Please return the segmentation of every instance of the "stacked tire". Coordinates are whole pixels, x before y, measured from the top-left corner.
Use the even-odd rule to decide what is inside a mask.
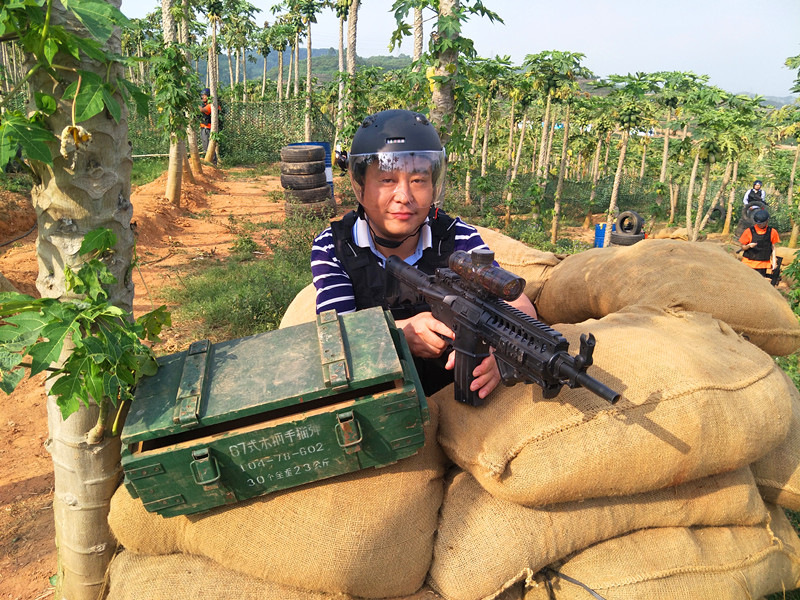
[[[297,215],[308,215],[318,217],[333,217],[336,213],[336,206],[326,174],[325,150],[322,146],[310,144],[284,146],[281,150],[281,184],[284,190],[285,206],[285,212],[286,216]]]
[[[617,217],[615,230],[610,233],[610,245],[623,246],[630,246],[645,238],[645,234],[643,230],[644,222],[643,217],[634,211],[624,211]]]

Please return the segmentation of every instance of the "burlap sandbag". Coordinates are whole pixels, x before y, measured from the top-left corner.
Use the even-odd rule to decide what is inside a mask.
[[[562,257],[550,252],[545,252],[532,248],[521,242],[498,232],[484,227],[475,226],[479,233],[488,246],[495,252],[495,259],[501,267],[525,279],[527,283],[523,293],[535,303],[554,267],[560,263]]]
[[[481,408],[456,403],[451,386],[432,396],[441,409],[439,441],[451,459],[474,476],[487,491],[502,499],[533,506],[597,497],[626,495],[665,487],[745,466],[765,455],[785,439],[791,416],[791,392],[786,380],[770,356],[737,335],[729,326],[703,313],[657,311],[639,307],[575,325],[556,325],[576,352],[581,333],[592,332],[597,340],[593,364],[587,372],[624,396],[613,406],[586,390],[563,388],[557,398],[545,401],[538,386],[519,384],[510,388],[498,387]]]
[[[194,515],[165,518],[145,511],[140,500],[131,498],[125,487],[120,488],[112,498],[109,522],[113,533],[126,549],[149,554],[183,552],[207,557],[230,569],[280,584],[313,591],[348,594],[370,598],[410,595],[421,588],[432,558],[433,539],[443,492],[444,456],[436,443],[435,435],[438,409],[431,403],[431,423],[425,428],[426,444],[418,454],[383,468],[369,469],[246,501],[232,506]]]
[[[687,599],[750,600],[797,588],[800,582],[800,540],[781,509],[773,507],[770,511],[772,519],[768,525],[745,527],[668,528],[643,530],[600,543],[574,555],[557,568],[559,572],[586,585],[607,600],[666,600]],[[577,585],[555,576],[552,583],[556,600],[585,600],[591,596]],[[545,585],[541,582],[526,596],[526,600],[546,600]]]
[[[126,550],[116,556],[109,567],[108,600],[192,600],[196,599],[211,600],[357,600],[357,597],[344,594],[328,594],[297,589],[247,576],[222,566],[207,558],[186,554],[154,555],[142,555]],[[402,600],[438,600],[442,597],[426,587],[416,593],[402,597]]]
[[[497,593],[522,580],[528,580],[542,568],[594,543],[646,527],[749,525],[766,522],[767,513],[749,469],[745,467],[731,473],[707,477],[671,488],[619,498],[605,498],[559,504],[541,508],[529,508],[491,496],[467,473],[461,471],[449,483],[446,490],[428,583],[448,600],[474,600],[478,598],[493,598]]]
[[[751,466],[758,486],[764,499],[768,501],[790,509],[800,511],[800,394],[792,382],[785,375],[791,394],[792,415],[788,433],[783,442]]]
[[[566,257],[560,264],[551,270],[538,299],[537,308],[542,319],[549,323],[578,323],[590,318],[599,318],[633,305],[706,312],[723,321],[768,353],[774,355],[788,355],[800,348],[800,324],[785,299],[766,279],[734,258],[717,245],[708,243],[688,243],[672,240],[644,240],[631,246],[593,249]]]
[[[298,293],[289,305],[280,323],[279,328],[284,328],[308,322],[314,321],[316,317],[316,289],[313,284],[309,284]]]

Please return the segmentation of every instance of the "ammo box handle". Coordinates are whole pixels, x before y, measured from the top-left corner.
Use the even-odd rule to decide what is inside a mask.
[[[194,481],[197,485],[206,486],[214,484],[220,480],[221,476],[221,472],[215,458],[209,453],[208,449],[200,449],[192,452],[193,461],[190,463],[190,467]]]
[[[343,448],[347,454],[352,454],[361,450],[361,444],[363,437],[359,422],[355,417],[352,411],[336,414],[337,422],[335,426],[335,431],[338,444]]]
[[[316,322],[321,364],[325,386],[335,391],[346,390],[349,386],[349,375],[344,344],[339,317],[334,309],[317,314]]]

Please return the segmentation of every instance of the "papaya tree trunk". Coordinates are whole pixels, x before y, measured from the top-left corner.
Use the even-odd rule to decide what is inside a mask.
[[[564,129],[560,165],[557,185],[555,194],[553,216],[551,228],[551,243],[555,244],[557,240],[562,195],[565,176],[567,168],[570,118],[570,105],[567,103],[564,118]]]
[[[210,84],[209,86],[211,94],[210,100],[211,104],[211,136],[204,159],[209,162],[212,162],[217,152],[217,137],[219,129],[219,120],[218,83],[219,71],[217,45],[217,24],[216,20],[212,22],[212,43],[210,57],[213,63],[208,70],[210,74]]]
[[[671,120],[672,114],[671,108],[667,107],[667,116],[665,126],[663,130],[664,140],[662,155],[662,159],[659,180],[663,184],[666,180],[666,176],[669,152],[670,131],[669,124]]]
[[[202,173],[202,167],[199,154],[197,134],[194,123],[190,123],[187,129],[186,145],[189,157],[188,168],[184,168],[184,174],[191,183],[195,182],[193,173]],[[189,40],[188,27],[188,17],[190,8],[187,0],[182,0],[183,14],[180,23],[179,33],[181,42],[185,44]],[[184,54],[188,64],[191,64],[191,56],[188,47]]]
[[[306,74],[307,78],[306,85],[306,91],[305,114],[304,127],[305,141],[309,143],[312,139],[312,125],[311,120],[312,98],[312,49],[311,26],[310,20],[307,25],[307,45]]]
[[[285,49],[281,49],[278,54],[278,65],[277,88],[277,98],[280,103],[283,99],[283,81],[284,59],[284,55]]]
[[[733,163],[732,180],[729,193],[725,220],[722,233],[725,235],[729,235],[732,222],[733,206],[734,206],[736,191],[736,186],[738,178],[738,167],[739,161],[735,160]]]
[[[546,153],[547,143],[550,124],[551,100],[551,95],[548,93],[546,100],[544,117],[542,127],[542,136],[540,141],[539,156],[539,160],[537,166],[536,174],[539,178],[543,176],[544,162],[543,163]]]
[[[477,146],[477,136],[482,109],[482,96],[479,95],[476,110],[472,131],[472,137],[471,141],[470,154],[468,158],[468,167],[466,171],[465,182],[465,204],[472,205],[471,186],[473,159]]]
[[[342,13],[339,18],[338,41],[338,64],[339,78],[337,94],[336,128],[334,138],[334,150],[338,147],[339,140],[344,124],[344,97],[345,91],[344,80],[341,74],[345,72],[344,41],[344,14]]]
[[[484,127],[481,160],[481,178],[485,177],[487,171],[488,153],[489,131],[490,133],[492,100],[491,98],[487,98],[486,109],[486,116],[484,122]],[[482,212],[484,203],[484,193],[481,191],[480,202],[479,204]]]
[[[792,168],[790,175],[790,181],[787,196],[787,202],[791,207],[793,200],[793,190],[798,162],[800,155],[800,142],[798,142],[796,146],[795,155]],[[793,248],[797,248],[798,228],[798,224],[793,221],[791,234],[788,247]]]
[[[165,195],[168,201],[175,206],[179,205],[181,192],[183,168],[182,146],[178,137],[175,133],[171,133],[170,138],[168,172]],[[162,26],[165,45],[172,45],[176,40],[176,35],[174,19],[172,13],[172,0],[162,0],[161,6]]]
[[[629,138],[629,129],[623,129],[620,145],[620,152],[610,200],[606,218],[606,229],[604,238],[603,247],[608,246],[610,238],[612,223],[617,206],[617,201],[620,183],[622,176]]]
[[[360,0],[351,0],[348,12],[347,20],[348,24],[347,33],[347,71],[350,83],[354,82],[356,71],[357,45],[357,35],[358,13],[360,6]],[[356,120],[357,108],[355,104],[355,99],[352,95],[348,98],[347,105],[347,109],[350,119]]]
[[[133,284],[129,276],[134,240],[130,225],[132,210],[130,199],[131,150],[128,141],[127,110],[121,96],[114,95],[122,110],[119,122],[102,113],[80,124],[93,136],[89,145],[64,157],[59,154],[56,141],[51,148],[55,157],[52,166],[32,161],[35,182],[31,194],[38,224],[37,255],[39,270],[36,285],[42,297],[67,298],[64,266],[77,267],[82,263],[78,253],[84,234],[101,226],[110,229],[118,236],[113,263],[109,265],[118,282],[109,288],[109,301],[124,309],[132,310]],[[106,522],[110,499],[120,480],[119,440],[109,440],[93,446],[88,445],[86,435],[96,422],[96,412],[82,407],[65,422],[52,397],[48,402],[48,440],[46,445],[53,458],[55,479],[53,507],[58,555],[58,577],[55,600],[95,600],[102,590],[107,566],[115,551],[116,543]],[[60,98],[65,88],[77,81],[77,72],[61,70],[57,81],[40,70],[30,78],[31,89]],[[85,38],[89,37],[83,26],[57,2],[52,7],[51,26],[63,27]],[[54,113],[45,118],[46,126],[58,136],[71,123],[71,102],[61,100]],[[60,54],[59,61],[62,66],[91,71],[103,78],[108,74],[108,67],[94,61],[77,62]],[[120,34],[117,29],[105,45],[106,52],[121,54]],[[117,64],[111,67],[111,74],[121,77],[123,68]],[[119,8],[120,0],[110,0],[109,4]]]
[[[436,126],[443,144],[449,141],[453,124],[452,120],[455,113],[454,82],[457,76],[458,52],[455,41],[460,37],[458,32],[451,32],[439,31],[438,34],[441,38],[448,39],[452,42],[446,49],[440,51],[434,59],[434,76],[442,78],[433,85],[431,101],[432,109],[430,114],[431,120]],[[439,0],[439,19],[453,17],[459,11],[459,0]]]
[[[726,165],[726,167],[720,187],[713,199],[700,224],[698,233],[704,229],[714,210],[716,209],[730,182],[733,165],[733,161],[729,161]]]
[[[686,222],[687,232],[691,240],[692,233],[692,210],[694,189],[700,157],[698,150],[695,155],[687,192],[686,209]]]
[[[595,151],[592,167],[592,181],[589,201],[590,209],[596,197],[597,182],[598,182],[600,173],[599,164],[602,145],[602,138],[598,137],[597,145]]]
[[[701,227],[702,216],[710,178],[711,163],[707,161],[704,168],[704,174],[701,184],[701,188],[699,196],[694,228],[690,237],[691,241],[697,241]]]

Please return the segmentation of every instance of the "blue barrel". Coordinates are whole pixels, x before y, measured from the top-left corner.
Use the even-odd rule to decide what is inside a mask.
[[[334,188],[332,170],[332,161],[331,144],[328,142],[316,142],[312,141],[310,142],[299,142],[286,144],[290,146],[305,145],[313,145],[322,146],[325,151],[325,166],[326,180],[331,189],[331,194],[333,198]]]
[[[594,248],[599,248],[603,247],[605,237],[606,225],[604,222],[603,224],[596,224],[595,227]],[[612,223],[612,232],[616,232],[616,225]]]

